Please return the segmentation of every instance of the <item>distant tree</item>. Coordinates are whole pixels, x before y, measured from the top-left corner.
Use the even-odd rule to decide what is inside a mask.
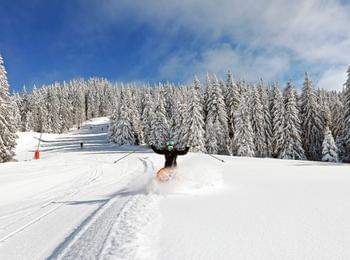
[[[207,120],[208,108],[208,106],[209,96],[212,91],[212,83],[208,72],[206,75],[205,85],[203,93],[203,99],[204,115],[205,121]]]
[[[317,103],[320,109],[319,113],[320,115],[319,116],[321,120],[322,135],[324,134],[327,126],[330,128],[331,127],[332,119],[332,114],[330,109],[330,105],[331,101],[326,90],[324,89],[318,89],[317,94]]]
[[[161,94],[163,97],[164,102],[164,106],[166,113],[166,117],[169,124],[170,125],[174,122],[171,122],[171,121],[173,117],[172,112],[173,114],[173,110],[176,104],[176,99],[174,95],[174,90],[173,86],[169,83],[168,83],[161,87]]]
[[[254,86],[251,91],[251,121],[253,133],[253,138],[255,146],[255,156],[260,157],[266,157],[267,155],[267,146],[265,129],[264,120],[264,114],[263,107],[261,103],[260,95],[258,91],[258,88]]]
[[[178,100],[174,106],[173,112],[173,116],[171,120],[172,124],[172,126],[169,133],[171,137],[175,142],[178,148],[182,149],[183,148],[187,146],[188,130],[188,125],[187,104],[186,99],[183,95],[182,100]]]
[[[89,79],[87,82],[88,90],[86,96],[86,101],[87,103],[86,108],[86,117],[87,119],[91,119],[97,117],[99,113],[98,112],[99,102],[100,104],[98,93],[96,87],[95,88],[97,79]]]
[[[30,112],[30,107],[29,96],[26,90],[26,88],[24,85],[20,96],[21,98],[21,106],[19,107],[20,109],[21,121],[21,125],[19,130],[23,132],[32,130],[33,128],[33,124],[32,120],[33,120],[32,116]]]
[[[336,143],[335,145],[334,139],[330,130],[327,125],[326,130],[324,136],[325,136],[323,141],[322,148],[322,161],[329,162],[337,162],[339,161],[338,157],[338,153]]]
[[[137,96],[132,94],[133,90],[129,87],[125,88],[123,93],[124,95],[125,103],[125,107],[129,110],[128,113],[129,117],[135,137],[135,141],[137,145],[138,144],[144,143],[144,136],[143,132],[142,127],[141,115],[137,106],[137,102],[138,97]]]
[[[73,120],[74,124],[78,127],[80,127],[85,120],[85,95],[83,90],[83,86],[84,82],[81,80],[77,81],[73,81],[74,86],[73,89],[72,106]],[[107,107],[105,107],[104,106],[103,115],[107,115]],[[108,105],[106,101],[102,102],[107,106]]]
[[[342,101],[340,99],[339,95],[335,95],[335,99],[333,103],[330,105],[331,115],[331,124],[330,128],[333,135],[336,140],[343,137],[345,127],[344,122],[344,105]]]
[[[248,98],[247,93],[241,95],[240,103],[235,113],[235,126],[234,141],[233,139],[234,145],[237,149],[237,155],[240,156],[253,157],[255,154],[254,136],[253,135],[254,133],[252,129],[250,115],[248,107],[248,102],[249,102]]]
[[[303,145],[307,158],[311,160],[320,160],[322,152],[323,128],[321,116],[321,109],[317,101],[317,98],[314,92],[311,80],[309,78],[307,73],[305,73],[305,78],[302,91],[301,100],[301,112],[302,124],[302,135]]]
[[[47,99],[46,105],[47,103],[48,119],[50,127],[52,133],[60,133],[61,127],[60,107],[58,95],[57,90],[60,86],[56,83],[55,85],[47,90],[47,95],[46,99]]]
[[[113,120],[111,126],[109,130],[109,141],[115,143],[119,145],[131,145],[135,144],[135,133],[134,133],[132,125],[131,120],[130,110],[128,106],[128,101],[126,96],[124,95],[127,95],[123,90],[121,98],[121,106],[119,111],[119,115],[115,115],[113,116]]]
[[[282,157],[281,156],[282,151],[284,142],[285,112],[283,97],[278,84],[274,82],[272,93],[273,91],[272,98],[271,112],[272,118],[272,153],[273,157],[278,158]]]
[[[120,110],[120,114],[112,127],[111,126],[111,131],[109,135],[109,140],[119,145],[133,145],[135,142],[131,124],[129,120],[127,110],[128,112],[128,108],[122,104]]]
[[[263,124],[264,134],[263,134],[265,142],[265,149],[262,153],[264,157],[270,157],[272,153],[272,121],[270,107],[270,96],[269,89],[265,83],[261,79],[258,87],[258,91],[260,94],[261,103],[263,111]]]
[[[228,124],[229,134],[231,145],[231,152],[232,154],[236,154],[236,149],[233,145],[234,134],[235,130],[235,124],[234,122],[235,114],[238,108],[240,101],[240,96],[239,89],[235,81],[231,72],[231,71],[228,72],[227,85],[225,99],[226,106],[228,119]]]
[[[17,136],[16,133],[15,120],[13,116],[10,97],[8,96],[9,86],[3,60],[0,54],[0,162],[6,162],[11,160],[15,154],[14,149],[16,145],[16,140]]]
[[[62,87],[59,90],[59,101],[60,107],[59,111],[61,122],[61,126],[60,133],[63,133],[69,130],[73,125],[73,121],[72,104],[70,103],[69,96],[68,87],[66,83],[64,82]]]
[[[228,154],[229,152],[228,141],[229,139],[227,117],[226,109],[222,93],[222,89],[220,87],[218,79],[214,75],[214,79],[211,83],[211,87],[208,88],[207,112],[206,125],[206,148],[208,152],[213,153],[217,153]]]
[[[46,105],[46,101],[44,98],[44,93],[46,89],[47,88],[39,89],[35,86],[34,85],[30,99],[30,109],[32,113],[33,117],[34,125],[34,131],[39,132],[49,132],[48,125],[48,115]]]
[[[205,138],[204,140],[205,134],[204,127],[203,108],[201,103],[200,94],[200,89],[198,86],[199,82],[195,78],[194,85],[190,90],[190,99],[186,113],[188,114],[187,119],[186,125],[188,126],[188,131],[186,134],[187,145],[191,148],[191,151],[196,152],[205,152]]]
[[[344,133],[344,137],[343,137],[347,158],[344,158],[346,162],[350,161],[350,65],[347,71],[347,80],[345,84],[344,95],[344,126],[345,124]]]
[[[158,103],[155,107],[155,109],[152,114],[151,120],[150,143],[154,145],[159,148],[162,148],[165,144],[169,137],[169,127],[168,122],[166,118],[166,110],[165,110],[163,98],[160,95],[158,98]]]
[[[292,82],[288,82],[286,88],[284,92],[284,112],[285,110],[284,119],[284,130],[283,134],[284,140],[282,148],[279,157],[283,159],[297,159],[295,160],[305,159],[305,156],[301,141],[300,132],[301,132],[300,127],[299,111],[297,110],[296,95],[295,90],[291,83]]]
[[[19,131],[21,127],[21,115],[20,113],[21,99],[18,93],[14,93],[10,98],[11,100],[11,104],[12,110],[11,110],[13,118],[14,118],[14,126],[17,131]]]
[[[149,89],[145,89],[146,92],[144,96],[144,106],[141,118],[142,128],[142,130],[144,134],[144,140],[146,144],[149,144],[150,142],[151,122],[152,113],[154,112],[154,106],[152,98],[150,92],[149,94]]]

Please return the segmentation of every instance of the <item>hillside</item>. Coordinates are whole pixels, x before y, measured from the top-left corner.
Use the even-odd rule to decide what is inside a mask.
[[[30,259],[55,258],[76,259],[80,258],[121,259],[339,259],[349,258],[350,226],[350,178],[348,165],[303,161],[245,158],[220,156],[224,163],[203,154],[189,154],[178,159],[179,168],[175,179],[163,185],[155,181],[154,174],[163,164],[162,156],[155,154],[147,147],[122,147],[109,144],[106,139],[108,120],[103,117],[88,122],[80,129],[63,135],[43,134],[42,139],[41,159],[37,161],[31,160],[39,135],[35,133],[21,133],[17,148],[17,162],[0,164],[0,259]],[[134,153],[115,163],[133,149]],[[84,148],[80,149],[80,142],[84,142]]]

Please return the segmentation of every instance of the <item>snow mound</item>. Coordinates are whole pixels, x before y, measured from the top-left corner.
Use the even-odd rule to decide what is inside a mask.
[[[216,162],[206,160],[204,165],[203,156],[205,155],[192,155],[191,157],[181,162],[176,170],[176,174],[174,178],[167,182],[157,184],[157,189],[159,193],[164,195],[171,194],[177,194],[181,195],[213,192],[219,190],[223,185],[222,173]]]

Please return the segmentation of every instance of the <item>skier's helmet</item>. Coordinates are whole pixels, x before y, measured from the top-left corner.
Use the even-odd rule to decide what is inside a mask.
[[[170,140],[166,143],[166,147],[169,151],[173,150],[174,146],[174,141]]]

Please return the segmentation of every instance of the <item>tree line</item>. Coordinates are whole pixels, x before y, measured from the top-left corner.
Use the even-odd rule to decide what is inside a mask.
[[[33,88],[29,94],[24,87],[21,92],[8,96],[9,87],[2,58],[0,56],[0,147],[1,151],[0,162],[11,160],[14,154],[16,131],[32,131],[52,133],[64,133],[74,126],[79,127],[84,121],[101,116],[109,116],[111,120],[108,137],[110,141],[120,145],[153,144],[161,148],[168,139],[173,139],[178,147],[190,146],[192,152],[204,152],[237,156],[260,157],[319,161],[346,162],[350,161],[350,67],[344,89],[340,92],[315,89],[307,72],[299,94],[291,81],[282,88],[277,81],[270,85],[261,80],[256,83],[249,84],[243,80],[235,80],[230,70],[225,81],[209,74],[202,83],[196,76],[190,85],[176,85],[169,83],[153,85],[115,84],[103,78],[80,79]]]

